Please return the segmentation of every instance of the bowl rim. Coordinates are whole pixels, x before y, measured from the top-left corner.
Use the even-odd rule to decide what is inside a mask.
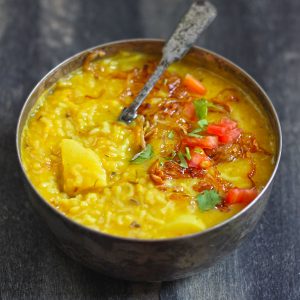
[[[141,43],[145,42],[165,44],[166,39],[148,38],[133,38],[131,39],[122,39],[97,45],[86,49],[76,53],[64,60],[53,68],[42,77],[34,87],[26,99],[19,114],[16,131],[16,148],[19,162],[23,174],[27,182],[43,203],[55,214],[63,219],[64,221],[69,222],[76,227],[77,226],[83,231],[93,234],[99,235],[105,238],[111,238],[115,240],[132,243],[166,243],[199,237],[210,233],[223,227],[237,219],[241,218],[251,207],[255,205],[266,192],[271,185],[277,172],[282,153],[282,131],[278,115],[274,106],[271,100],[267,94],[257,81],[253,77],[240,67],[230,60],[208,49],[195,45],[192,46],[190,51],[193,50],[199,50],[205,53],[213,56],[220,60],[224,61],[229,66],[234,68],[250,80],[258,89],[268,103],[271,112],[278,130],[277,145],[277,154],[275,166],[270,177],[262,190],[254,200],[240,211],[231,217],[222,222],[217,224],[202,231],[177,237],[163,238],[157,238],[153,239],[149,238],[134,238],[114,235],[97,230],[81,224],[68,217],[49,203],[37,190],[32,183],[24,168],[21,156],[21,146],[20,144],[22,132],[20,130],[22,118],[27,106],[31,98],[43,81],[49,77],[64,65],[66,65],[71,61],[85,53],[88,53],[100,48],[111,47],[118,44],[129,43]],[[26,122],[28,119],[27,115]]]

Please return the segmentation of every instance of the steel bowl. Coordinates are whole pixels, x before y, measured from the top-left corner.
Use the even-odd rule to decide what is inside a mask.
[[[91,268],[109,276],[134,281],[169,281],[189,276],[195,274],[214,263],[237,247],[240,242],[254,227],[260,218],[270,196],[273,181],[280,159],[282,143],[280,123],[278,117],[270,99],[256,81],[243,70],[228,60],[210,51],[197,47],[192,48],[184,60],[209,69],[243,86],[246,90],[264,110],[267,114],[276,137],[277,149],[274,170],[264,189],[254,201],[233,217],[217,225],[202,232],[175,238],[149,240],[119,237],[99,232],[79,224],[68,218],[49,204],[38,192],[31,182],[24,169],[20,153],[20,144],[22,131],[31,110],[41,94],[63,76],[80,67],[86,55],[92,51],[102,49],[110,56],[121,50],[138,51],[154,54],[160,54],[164,43],[162,40],[136,39],[113,42],[95,47],[79,53],[66,60],[48,73],[35,87],[27,99],[20,114],[16,137],[18,157],[23,171],[27,189],[32,203],[41,217],[47,224],[54,235],[58,245],[64,252],[77,261]]]

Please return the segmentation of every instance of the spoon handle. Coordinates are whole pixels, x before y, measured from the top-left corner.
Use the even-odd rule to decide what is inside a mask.
[[[194,43],[199,35],[207,28],[217,15],[216,9],[210,2],[203,0],[195,0],[192,4],[189,9],[177,26],[174,32],[167,42],[163,49],[163,56],[158,66],[136,98],[130,105],[129,107],[124,109],[119,117],[119,120],[129,123],[137,117],[137,110],[143,102],[163,73],[170,64],[182,58],[187,53]]]
[[[180,59],[185,55],[195,42],[198,36],[209,26],[216,16],[217,12],[216,9],[210,2],[202,0],[195,0],[192,4],[188,11],[184,16],[180,22],[172,35],[163,49],[163,59],[167,61],[169,64]]]

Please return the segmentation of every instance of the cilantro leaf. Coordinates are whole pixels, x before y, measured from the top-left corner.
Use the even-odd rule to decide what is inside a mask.
[[[192,131],[189,133],[198,133],[202,131],[202,129],[201,128],[197,128]]]
[[[188,166],[183,154],[180,152],[178,152],[178,156],[180,160],[180,166],[184,168],[188,168]]]
[[[202,136],[197,133],[204,131],[205,127],[209,124],[208,123],[206,119],[203,119],[199,121],[198,122],[199,127],[195,129],[187,134],[189,136],[200,138],[204,137]]]
[[[204,98],[203,98],[199,100],[196,100],[193,102],[195,109],[196,114],[199,120],[206,119],[208,111],[208,101]]]
[[[189,147],[185,147],[186,153],[185,155],[188,160],[191,160],[191,156]]]
[[[199,209],[203,211],[207,211],[213,209],[217,204],[221,203],[221,198],[219,194],[214,190],[205,190],[205,191],[198,195],[197,197],[197,201]]]
[[[130,162],[135,164],[139,164],[151,158],[152,158],[153,154],[153,150],[151,144],[147,144],[147,146],[140,152],[134,155]]]
[[[199,148],[195,148],[194,151],[195,152],[200,154],[204,154],[204,153],[203,149]]]
[[[202,119],[198,121],[198,125],[200,130],[204,130],[204,128],[208,125],[208,121],[206,119]]]
[[[189,133],[186,135],[193,137],[199,138],[203,138],[203,136],[193,132],[193,131]]]
[[[169,139],[173,139],[174,137],[174,132],[172,131],[170,131],[167,136]]]

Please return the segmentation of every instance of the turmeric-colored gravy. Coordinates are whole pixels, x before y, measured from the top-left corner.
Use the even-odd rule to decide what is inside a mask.
[[[29,116],[22,134],[22,159],[27,175],[38,192],[53,206],[72,220],[99,231],[119,236],[150,239],[175,237],[202,231],[231,217],[255,199],[268,180],[274,167],[275,139],[267,116],[244,88],[210,71],[189,63],[179,62],[169,67],[139,110],[139,116],[129,125],[117,121],[120,112],[131,103],[153,71],[158,61],[157,57],[141,53],[121,52],[109,58],[100,51],[101,58],[95,61],[88,57],[81,68],[62,78],[41,96]]]

